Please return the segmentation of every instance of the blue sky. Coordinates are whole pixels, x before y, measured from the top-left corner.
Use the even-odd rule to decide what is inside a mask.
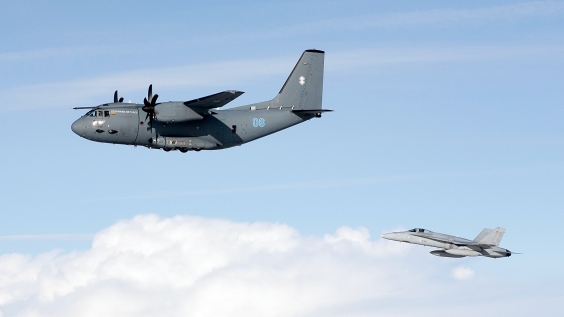
[[[564,114],[564,2],[484,1],[463,2],[427,1],[380,2],[354,1],[289,1],[184,3],[180,1],[136,2],[23,1],[5,4],[1,12],[0,87],[4,147],[0,153],[1,193],[0,254],[27,254],[33,258],[56,249],[65,254],[90,251],[93,237],[121,220],[152,213],[165,219],[179,215],[224,219],[235,223],[260,221],[288,225],[304,236],[322,237],[344,226],[367,229],[375,242],[379,234],[401,228],[420,227],[473,239],[484,227],[504,226],[508,229],[500,246],[525,254],[499,260],[465,258],[451,264],[471,269],[477,280],[514,286],[522,300],[535,298],[527,289],[552,289],[561,297],[563,255],[559,246],[564,207],[564,129],[561,122]],[[110,101],[116,88],[126,100],[141,102],[150,83],[161,100],[188,100],[232,88],[247,92],[228,106],[237,106],[270,99],[277,93],[303,50],[311,48],[326,50],[323,106],[336,112],[234,149],[184,154],[89,142],[71,133],[70,124],[83,113],[68,109],[77,106],[92,106]],[[420,261],[430,269],[445,262],[428,254],[429,248],[408,248],[406,261]],[[512,295],[498,295],[511,304]]]

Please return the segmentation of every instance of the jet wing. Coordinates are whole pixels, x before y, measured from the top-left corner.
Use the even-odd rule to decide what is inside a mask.
[[[230,91],[225,91],[211,95],[188,101],[183,104],[191,108],[195,111],[199,113],[207,112],[207,110],[214,108],[218,108],[223,106],[232,101],[244,93],[244,92],[232,90],[228,90]]]
[[[467,241],[469,242],[463,241],[465,242],[459,241],[455,241],[451,242],[455,245],[460,246],[478,246],[478,243],[477,243],[473,241]]]
[[[427,236],[420,235],[414,234],[412,235],[420,236],[427,239],[432,240],[439,242],[446,243],[450,243],[459,246],[476,246],[479,244],[474,241],[463,239],[451,237],[445,236],[447,237],[425,235]]]

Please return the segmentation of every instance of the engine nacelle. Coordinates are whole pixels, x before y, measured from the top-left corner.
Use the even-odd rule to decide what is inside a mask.
[[[203,119],[203,116],[196,112],[194,110],[180,102],[174,102],[170,103],[166,103],[160,104],[155,107],[155,119],[160,122],[166,123],[177,122],[183,122],[190,121],[199,120]]]

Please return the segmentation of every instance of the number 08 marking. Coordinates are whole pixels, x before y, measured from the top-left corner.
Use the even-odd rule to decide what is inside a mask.
[[[265,125],[265,119],[263,118],[253,118],[253,127],[264,127]]]

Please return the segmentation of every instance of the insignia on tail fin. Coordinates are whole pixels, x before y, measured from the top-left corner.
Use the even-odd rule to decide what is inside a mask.
[[[271,107],[290,107],[295,110],[304,110],[321,109],[322,105],[323,76],[324,68],[324,52],[319,50],[305,50],[279,93],[271,102]]]

